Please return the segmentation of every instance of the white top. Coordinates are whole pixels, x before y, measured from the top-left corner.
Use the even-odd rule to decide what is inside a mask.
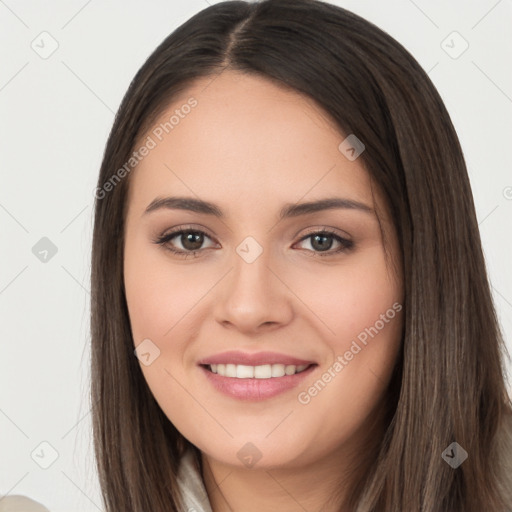
[[[185,511],[204,512],[212,512],[208,496],[201,476],[194,463],[194,453],[189,448],[182,458],[178,475],[178,481],[183,499],[186,506]]]

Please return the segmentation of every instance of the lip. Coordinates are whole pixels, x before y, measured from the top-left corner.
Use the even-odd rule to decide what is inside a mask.
[[[296,387],[302,382],[318,367],[317,363],[273,352],[261,352],[253,354],[249,354],[236,351],[230,351],[203,359],[198,364],[201,371],[207,380],[216,390],[225,395],[238,400],[249,401],[262,401],[279,395]],[[255,366],[271,364],[298,365],[309,365],[306,369],[299,373],[266,379],[225,377],[213,372],[207,367],[212,364],[237,364]]]
[[[286,375],[282,377],[277,377],[265,379],[249,378],[236,378],[224,377],[212,372],[204,366],[199,367],[209,382],[215,389],[223,394],[235,399],[247,401],[262,401],[273,397],[292,389],[296,387],[315,370],[317,364],[312,364],[302,372],[292,375]]]
[[[308,364],[308,365],[317,364],[313,361],[300,359],[292,356],[274,352],[259,352],[251,354],[239,351],[227,351],[201,360],[197,363],[200,365],[223,364],[231,364],[253,366],[272,364],[294,365],[296,366]]]

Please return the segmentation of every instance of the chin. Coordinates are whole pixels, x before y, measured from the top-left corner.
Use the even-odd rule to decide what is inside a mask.
[[[246,433],[223,441],[213,443],[211,438],[206,439],[202,436],[196,439],[189,439],[205,456],[222,464],[249,469],[273,469],[277,468],[288,469],[297,468],[298,465],[307,465],[322,456],[322,449],[327,452],[332,451],[329,447],[317,447],[314,439],[309,441],[281,433],[281,435],[275,435],[273,439],[265,434],[256,433],[252,435],[247,431]]]

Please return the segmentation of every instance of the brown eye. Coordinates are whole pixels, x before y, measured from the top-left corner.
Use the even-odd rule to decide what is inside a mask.
[[[324,251],[328,250],[332,247],[333,243],[333,235],[317,234],[311,236],[311,244],[314,249],[320,251]]]
[[[180,235],[180,240],[183,247],[187,250],[194,251],[200,249],[204,241],[204,235],[199,232],[187,232]]]
[[[307,250],[311,250],[319,256],[327,256],[336,254],[353,248],[354,244],[351,240],[348,240],[330,231],[323,230],[309,234],[301,239],[301,243],[307,240],[310,240],[310,245],[312,249]],[[330,251],[334,243],[338,243],[338,249]]]
[[[177,255],[185,257],[194,256],[203,251],[202,247],[206,240],[211,238],[204,232],[200,230],[186,229],[180,229],[164,235],[157,238],[154,243],[164,246],[168,250]]]

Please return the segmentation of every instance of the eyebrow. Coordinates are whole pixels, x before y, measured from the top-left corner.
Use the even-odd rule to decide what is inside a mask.
[[[332,197],[315,201],[300,203],[287,203],[280,211],[279,220],[315,213],[321,211],[335,209],[350,209],[372,214],[374,213],[374,209],[364,203],[350,199],[344,198]],[[186,197],[156,197],[148,206],[143,214],[144,215],[157,210],[164,209],[177,209],[195,212],[201,214],[212,215],[220,219],[225,218],[225,214],[216,204],[206,201],[198,199]]]

